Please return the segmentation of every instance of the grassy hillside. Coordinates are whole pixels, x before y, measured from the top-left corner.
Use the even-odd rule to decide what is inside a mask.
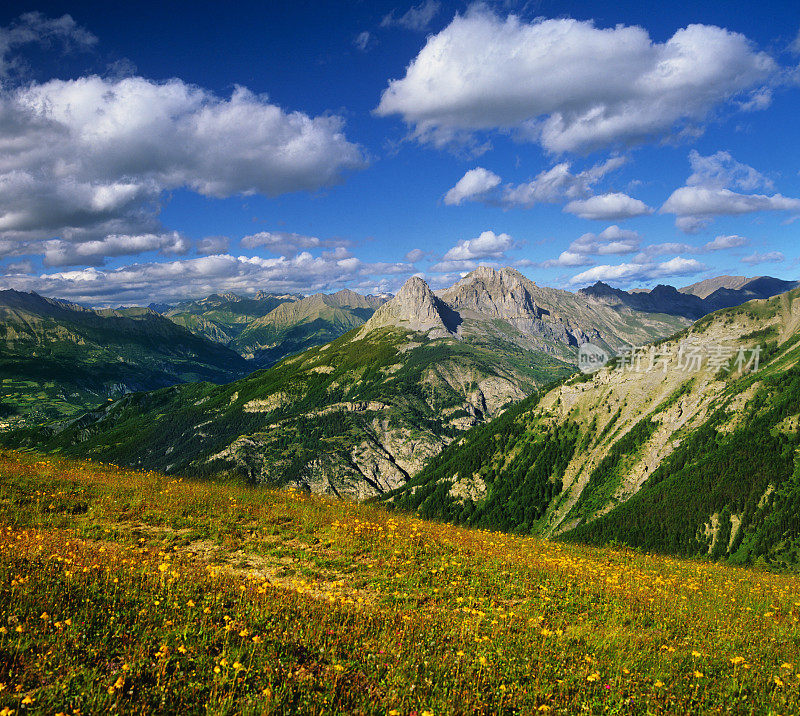
[[[248,372],[248,364],[231,350],[195,335],[148,309],[137,309],[94,311],[30,294],[3,290],[0,295],[0,415],[8,422],[39,422],[72,416],[126,392],[158,388],[181,382],[203,380],[218,382],[230,381]]]
[[[386,327],[357,340],[355,332],[223,387],[201,382],[125,397],[76,421],[2,436],[9,445],[30,446],[134,466],[200,475],[232,472],[254,483],[288,484],[316,492],[361,497],[379,494],[403,483],[448,442],[469,426],[498,414],[503,408],[539,386],[571,372],[571,367],[543,353],[529,351],[494,338],[430,341],[420,334]]]
[[[3,451],[0,455],[0,650],[0,708],[29,713],[338,713],[342,714],[551,713],[795,713],[800,707],[799,579],[751,570],[453,527],[390,514],[374,506],[325,499],[296,493],[190,481],[55,458]]]
[[[266,315],[282,304],[296,300],[298,296],[268,294],[262,293],[253,298],[245,298],[232,293],[211,295],[203,299],[183,302],[167,310],[164,315],[193,333],[223,344],[229,344],[252,322]]]
[[[366,297],[349,290],[343,290],[333,294],[317,294],[292,302],[282,304],[266,315],[249,323],[230,345],[239,353],[262,367],[269,367],[285,357],[333,340],[366,322],[384,300],[371,296]]]
[[[756,301],[712,314],[679,335],[652,346],[653,356],[676,353],[691,342],[711,354],[722,345],[735,357],[741,348],[749,358],[755,345],[761,347],[759,370],[752,372],[737,369],[732,357],[727,372],[707,360],[699,370],[681,370],[676,362],[664,369],[660,362],[648,371],[649,350],[644,352],[642,370],[609,367],[592,376],[575,377],[516,406],[497,421],[471,431],[445,449],[410,483],[388,497],[397,508],[462,524],[534,534],[563,535],[565,539],[603,544],[614,541],[676,555],[724,558],[741,564],[758,561],[796,569],[800,567],[800,439],[798,435],[800,390],[800,292],[795,290],[766,301]]]

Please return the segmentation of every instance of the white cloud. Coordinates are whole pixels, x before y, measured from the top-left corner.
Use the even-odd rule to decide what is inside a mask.
[[[540,203],[556,203],[565,199],[585,198],[591,196],[593,187],[608,173],[617,169],[627,162],[626,157],[614,156],[585,170],[575,173],[571,172],[571,162],[560,162],[549,169],[541,171],[533,180],[517,185],[507,184],[499,191],[495,192],[501,182],[500,177],[491,171],[478,167],[467,172],[452,189],[447,192],[444,199],[445,204],[461,204],[464,200],[479,201],[490,204],[528,208]]]
[[[698,249],[685,243],[673,242],[663,242],[665,243],[652,244],[644,247],[642,252],[637,256],[637,260],[647,260],[649,257],[662,255],[680,253],[697,253]]]
[[[496,261],[478,260],[457,260],[449,261],[445,260],[433,264],[430,268],[431,272],[448,274],[448,278],[446,282],[442,283],[442,276],[436,286],[445,287],[453,283],[452,277],[455,276],[455,281],[462,277],[467,273],[476,269],[481,266],[489,266],[495,268],[500,268],[500,263]]]
[[[760,194],[742,194],[726,189],[719,189],[694,186],[686,186],[675,190],[662,207],[660,212],[696,218],[711,217],[719,215],[737,215],[762,211],[800,210],[800,199],[790,198],[777,193],[771,196]]]
[[[553,152],[573,151],[670,134],[706,120],[713,109],[726,101],[757,92],[778,67],[766,53],[756,51],[745,36],[719,27],[695,24],[679,30],[665,42],[654,42],[643,28],[620,25],[604,29],[595,27],[592,22],[567,19],[524,21],[511,14],[504,20],[482,5],[476,5],[431,38],[406,70],[405,78],[390,81],[375,112],[381,116],[400,114],[419,139],[440,145],[472,135],[477,130],[515,128]]]
[[[273,253],[290,257],[294,256],[302,250],[325,246],[329,246],[330,242],[325,242],[317,237],[303,235],[298,233],[277,231],[276,232],[266,231],[243,237],[240,242],[243,248],[252,249],[263,246]]]
[[[175,79],[157,83],[138,76],[115,79],[92,76],[68,81],[57,80],[29,84],[0,93],[0,240],[26,242],[56,239],[66,242],[102,241],[106,235],[138,235],[164,233],[157,216],[160,201],[165,191],[184,187],[208,197],[259,194],[270,196],[297,191],[313,191],[339,183],[346,171],[364,166],[362,151],[343,136],[343,119],[333,116],[311,117],[300,112],[289,112],[238,86],[228,99]]]
[[[710,217],[703,218],[691,216],[680,216],[676,218],[675,223],[676,227],[685,233],[690,234],[695,234],[706,228],[711,221]]]
[[[21,58],[10,55],[22,46],[30,44],[47,45],[55,41],[62,45],[67,50],[75,48],[84,50],[90,48],[97,42],[97,38],[85,29],[77,25],[70,15],[64,15],[59,18],[48,18],[39,12],[30,12],[22,15],[8,26],[0,28],[0,79],[6,78],[11,74],[25,69]]]
[[[658,212],[676,214],[676,226],[687,233],[695,233],[704,228],[718,215],[736,215],[764,211],[800,211],[800,199],[787,197],[778,193],[770,195],[765,194],[743,193],[732,189],[751,191],[758,188],[769,190],[773,189],[773,182],[752,167],[735,161],[729,152],[720,151],[704,157],[693,149],[688,156],[693,170],[685,186],[675,189]]]
[[[34,290],[44,295],[55,296],[92,305],[147,304],[153,301],[166,301],[205,296],[215,292],[230,291],[249,295],[260,289],[269,291],[306,293],[337,290],[346,286],[380,282],[398,284],[414,271],[410,263],[366,263],[354,257],[339,258],[332,255],[314,256],[305,251],[292,258],[281,257],[271,258],[236,256],[224,254],[165,262],[139,263],[116,269],[87,268],[34,275],[6,275],[3,279],[4,287],[27,291]],[[383,282],[384,276],[395,277]]]
[[[773,188],[773,182],[751,166],[736,161],[728,151],[720,151],[708,156],[702,156],[694,149],[689,152],[689,160],[693,172],[686,181],[687,186],[702,186],[710,188],[728,188],[733,187],[748,191],[763,188],[769,190]]]
[[[555,259],[551,259],[544,261],[539,265],[543,268],[566,267],[574,267],[585,266],[594,264],[594,260],[587,254],[568,249],[564,251]]]
[[[574,276],[569,282],[574,285],[589,284],[599,281],[612,281],[624,284],[629,284],[633,282],[644,282],[667,277],[690,275],[705,270],[706,266],[694,259],[688,259],[681,257],[676,257],[668,261],[658,263],[652,262],[633,262],[614,265],[604,265],[596,266]]]
[[[555,203],[565,198],[574,199],[590,196],[592,187],[606,174],[622,166],[627,160],[623,157],[612,157],[606,161],[576,174],[570,173],[571,163],[563,162],[539,174],[530,182],[506,187],[502,197],[503,204],[521,206],[529,208],[538,203]]]
[[[438,273],[463,273],[473,270],[481,265],[498,266],[497,260],[506,260],[506,251],[515,247],[515,243],[511,236],[505,233],[497,234],[493,231],[489,230],[481,233],[478,237],[460,241],[446,252],[440,261],[430,267],[430,271]]]
[[[618,225],[611,225],[598,234],[588,233],[582,235],[570,245],[570,249],[581,253],[602,255],[625,254],[635,252],[639,246],[640,236],[637,231],[621,229]]]
[[[614,192],[595,196],[582,200],[573,200],[564,207],[564,211],[586,219],[600,220],[605,221],[622,220],[652,213],[652,209],[640,200],[631,197],[623,193]]]
[[[438,14],[441,8],[441,4],[436,0],[426,0],[417,6],[413,6],[402,15],[397,18],[394,11],[382,18],[381,27],[399,26],[412,31],[423,32],[427,30],[434,17]]]
[[[800,54],[800,29],[795,38],[789,47],[790,51],[796,54]]]
[[[742,247],[747,245],[748,241],[746,238],[738,235],[720,235],[711,241],[706,243],[703,248],[707,251],[714,251]]]
[[[785,257],[783,253],[779,251],[772,251],[764,253],[755,253],[741,259],[743,263],[749,264],[751,265],[765,263],[779,263],[784,261]]]
[[[459,261],[489,258],[499,258],[503,256],[505,251],[513,247],[514,243],[512,238],[507,233],[496,234],[492,231],[484,231],[476,238],[461,241],[445,253],[444,260]]]
[[[567,250],[561,253],[558,258],[545,261],[538,265],[544,268],[561,267],[573,267],[590,265],[594,263],[593,256],[602,255],[617,255],[634,253],[639,249],[640,237],[637,232],[630,230],[625,230],[616,225],[611,225],[598,234],[592,233],[584,234],[570,244]]]
[[[13,262],[3,266],[0,270],[3,274],[10,275],[18,274],[19,275],[25,275],[33,272],[33,266],[31,261],[27,260],[24,260],[19,262]]]
[[[44,254],[44,263],[49,266],[70,266],[80,264],[94,266],[103,265],[106,257],[134,255],[153,251],[157,251],[163,255],[186,254],[190,247],[190,242],[178,232],[170,232],[161,234],[127,235],[108,235],[102,239],[76,243],[56,239],[43,242]]]
[[[444,203],[448,205],[459,205],[466,200],[473,200],[481,197],[499,185],[501,181],[500,177],[489,170],[479,167],[466,172],[464,176],[444,195]]]
[[[420,249],[414,249],[405,254],[405,259],[411,263],[415,263],[421,260],[425,256],[425,252]]]
[[[210,255],[224,253],[227,251],[229,244],[229,238],[225,236],[209,236],[199,240],[196,245],[196,250],[198,254],[205,255]]]

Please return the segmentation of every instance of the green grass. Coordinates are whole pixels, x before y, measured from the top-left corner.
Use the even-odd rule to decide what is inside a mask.
[[[709,712],[773,714],[797,712],[800,657],[798,578],[759,571],[466,529],[390,514],[375,506],[329,501],[290,491],[279,492],[227,484],[195,482],[79,462],[4,451],[0,459],[0,707],[28,713],[339,713],[343,714],[556,713],[663,714]]]

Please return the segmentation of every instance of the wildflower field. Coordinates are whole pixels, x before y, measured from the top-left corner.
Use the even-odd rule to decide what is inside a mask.
[[[800,712],[800,577],[466,529],[388,513],[375,506],[331,501],[297,493],[182,479],[6,450],[0,454],[0,714],[191,713],[501,714],[562,713],[743,713],[788,714]]]

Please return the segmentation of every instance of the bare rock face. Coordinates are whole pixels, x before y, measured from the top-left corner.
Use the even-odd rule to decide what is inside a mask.
[[[530,282],[517,271],[507,268],[498,271],[490,267],[481,266],[450,288],[442,292],[440,298],[456,311],[470,310],[491,318],[497,318],[509,321],[513,325],[521,319],[526,323],[532,319],[539,320],[544,312],[537,305],[526,284]]]
[[[423,279],[414,276],[409,278],[394,298],[379,308],[364,326],[357,337],[361,338],[373,330],[387,326],[395,326],[426,333],[429,338],[451,337],[457,334],[460,317],[439,299],[434,294]]]

